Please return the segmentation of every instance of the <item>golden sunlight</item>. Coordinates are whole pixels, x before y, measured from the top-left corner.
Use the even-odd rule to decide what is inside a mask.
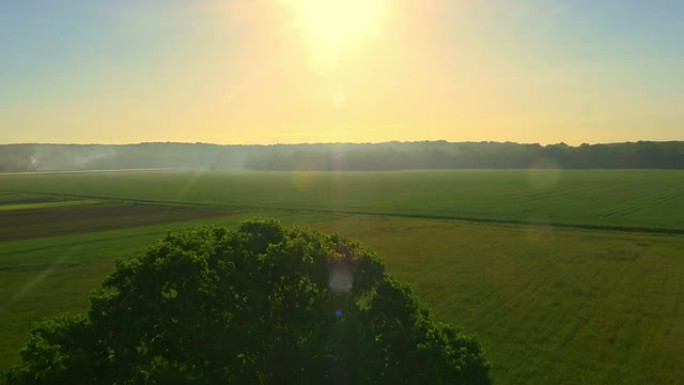
[[[311,52],[312,65],[315,70],[323,72],[333,69],[343,55],[378,36],[382,20],[387,16],[386,0],[285,0],[296,12],[295,27],[303,33]]]

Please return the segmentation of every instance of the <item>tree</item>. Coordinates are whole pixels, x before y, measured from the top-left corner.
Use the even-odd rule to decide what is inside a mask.
[[[447,325],[433,321],[428,310],[416,300],[409,289],[386,274],[383,265],[372,252],[338,236],[285,228],[273,220],[246,221],[235,231],[214,227],[169,234],[139,257],[117,263],[116,269],[91,296],[91,308],[87,316],[68,316],[50,319],[35,326],[19,362],[6,375],[6,383],[17,384],[448,384],[489,384],[488,365],[476,340]]]

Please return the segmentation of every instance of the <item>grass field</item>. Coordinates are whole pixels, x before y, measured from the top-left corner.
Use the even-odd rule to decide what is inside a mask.
[[[93,204],[99,203],[99,201],[91,199],[85,200],[67,200],[48,202],[23,203],[7,204],[0,204],[0,212],[25,210],[38,209],[44,209],[60,207],[67,207],[84,205]]]
[[[87,295],[113,268],[113,258],[134,254],[167,231],[211,222],[229,226],[256,215],[279,217],[283,222],[347,235],[378,251],[391,273],[410,283],[420,298],[429,304],[439,319],[449,321],[479,335],[489,358],[494,362],[493,375],[497,384],[679,384],[684,376],[684,235],[684,173],[675,171],[544,171],[465,171],[373,173],[281,173],[161,172],[16,175],[0,177],[0,204],[19,204],[23,200],[107,200],[105,204],[6,211],[0,215],[0,234],[9,234],[14,226],[1,216],[12,213],[29,225],[0,242],[0,369],[11,364],[26,337],[29,322],[50,314],[87,309]],[[72,214],[62,225],[72,230],[61,234],[42,231],[50,216]],[[194,207],[167,206],[157,202],[200,204]],[[108,207],[120,208],[94,215],[90,210]],[[169,215],[168,207],[175,207],[184,215]],[[465,218],[469,221],[432,218]]]
[[[118,202],[114,203],[107,203],[99,202],[99,204],[56,206],[46,207],[42,210],[32,209],[27,211],[23,209],[7,210],[0,209],[0,241],[35,238],[114,229],[119,228],[136,227],[149,224],[173,222],[213,216],[225,215],[231,210],[223,209],[212,209],[205,207],[191,207],[145,204],[134,204]],[[11,207],[23,205],[12,205]]]
[[[268,208],[422,216],[514,222],[528,222],[595,227],[621,227],[684,232],[684,173],[680,171],[630,170],[622,171],[496,170],[462,171],[422,171],[369,173],[281,172],[222,172],[176,171],[48,174],[0,176],[0,190],[55,194],[83,197],[170,202],[184,202],[234,206],[242,208]]]

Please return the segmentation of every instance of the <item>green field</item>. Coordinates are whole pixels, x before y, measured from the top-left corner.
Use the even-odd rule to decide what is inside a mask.
[[[35,224],[0,243],[0,369],[11,365],[26,337],[29,321],[64,311],[79,311],[87,308],[87,295],[113,267],[113,259],[134,254],[167,231],[211,222],[228,226],[255,215],[276,217],[287,223],[347,235],[376,250],[394,275],[410,283],[420,298],[429,304],[439,319],[454,323],[479,336],[493,365],[493,376],[497,384],[679,384],[684,376],[684,183],[684,171],[570,171],[542,170],[538,171],[431,171],[368,173],[125,172],[0,175],[0,205],[92,199],[103,201],[99,204],[40,208],[25,211],[7,210],[0,215],[0,231],[10,215]],[[66,233],[52,234],[44,218],[65,215]],[[94,222],[82,219],[108,207],[115,207]],[[94,223],[109,223],[101,228],[92,228]]]
[[[457,171],[357,172],[232,172],[177,171],[34,174],[0,176],[0,191],[7,190],[34,193],[62,194],[68,196],[172,202],[183,202],[242,207],[387,214],[517,222],[528,222],[594,226],[676,230],[684,233],[684,175],[683,171],[619,170],[561,171],[557,170],[475,171]]]
[[[100,203],[96,200],[88,199],[90,200],[68,200],[49,202],[24,203],[10,204],[4,204],[0,205],[0,211],[30,210],[31,209],[41,209],[57,207],[66,207],[83,205],[88,204],[93,204]]]

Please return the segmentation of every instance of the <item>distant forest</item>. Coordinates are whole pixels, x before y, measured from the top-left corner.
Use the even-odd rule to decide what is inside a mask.
[[[596,169],[624,168],[629,169],[684,169],[684,141],[656,142],[647,141],[570,146],[563,143],[547,145],[504,142],[466,142],[425,141],[421,142],[351,143],[272,145],[222,145],[199,143],[146,143],[126,145],[20,144],[0,145],[0,172],[9,172],[173,168],[191,168],[276,171],[297,170],[342,171],[363,171],[437,169],[510,169],[533,168]]]

